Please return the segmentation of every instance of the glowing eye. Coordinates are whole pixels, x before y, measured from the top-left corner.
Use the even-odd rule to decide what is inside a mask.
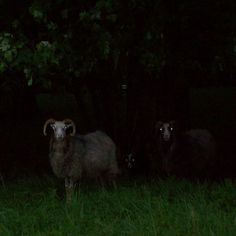
[[[173,131],[173,127],[171,127],[170,130]]]
[[[160,128],[160,131],[163,131],[163,128]]]

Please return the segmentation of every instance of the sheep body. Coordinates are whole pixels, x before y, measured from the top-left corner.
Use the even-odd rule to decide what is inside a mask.
[[[207,130],[203,129],[192,129],[187,131],[180,135],[177,141],[176,146],[175,153],[172,160],[170,164],[173,172],[178,175],[187,176],[191,176],[195,175],[200,176],[208,176],[210,171],[213,167],[215,161],[216,151],[216,145],[215,140],[211,133]]]
[[[77,135],[70,137],[66,137],[66,139],[62,141],[56,141],[52,142],[52,145],[50,153],[50,160],[53,171],[57,177],[62,178],[69,178],[74,181],[78,181],[82,177],[97,178],[101,177],[105,175],[108,177],[115,177],[119,172],[116,159],[116,148],[114,142],[106,134],[101,131],[97,131],[84,135]]]

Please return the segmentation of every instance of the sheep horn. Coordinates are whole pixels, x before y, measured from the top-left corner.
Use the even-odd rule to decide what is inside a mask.
[[[48,125],[52,123],[55,123],[57,121],[55,119],[51,118],[47,120],[44,125],[43,129],[43,133],[46,137],[47,135],[46,130]]]
[[[64,123],[68,123],[71,124],[72,128],[72,133],[69,135],[74,136],[76,132],[76,127],[74,122],[72,121],[74,120],[68,119],[64,119],[63,121]]]

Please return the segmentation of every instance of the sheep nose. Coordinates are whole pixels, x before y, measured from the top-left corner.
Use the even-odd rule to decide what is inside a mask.
[[[167,141],[169,140],[170,136],[167,134],[163,136],[164,140]]]
[[[130,162],[128,162],[128,165],[127,165],[129,169],[133,168],[133,164]]]
[[[59,133],[61,134],[57,134],[56,137],[58,139],[63,139],[64,135],[63,137],[63,134]]]

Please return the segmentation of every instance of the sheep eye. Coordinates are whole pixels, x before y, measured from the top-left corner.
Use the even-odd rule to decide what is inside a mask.
[[[170,130],[173,131],[173,127],[171,127]]]
[[[160,131],[163,131],[163,128],[160,128]]]
[[[67,129],[73,126],[70,125],[72,124],[66,124],[65,127]]]

